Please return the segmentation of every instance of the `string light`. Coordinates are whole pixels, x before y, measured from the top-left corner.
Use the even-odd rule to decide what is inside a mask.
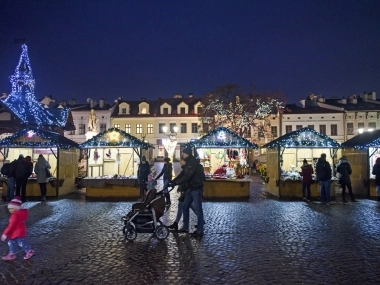
[[[150,144],[143,141],[117,128],[111,128],[106,131],[97,135],[92,138],[81,144],[80,143],[80,148],[104,147],[114,146],[129,147],[133,148],[134,147],[140,147],[144,149],[147,149],[152,147]]]
[[[365,132],[354,137],[341,144],[342,147],[345,148],[354,147],[352,148],[363,150],[361,149],[375,148],[379,148],[380,144],[380,130],[376,130],[369,132]]]
[[[79,148],[79,145],[75,142],[59,134],[59,133],[42,130],[28,128],[17,132],[10,136],[0,140],[0,147],[11,147],[18,148],[16,147],[35,148],[57,148],[64,149],[75,148]]]
[[[219,127],[201,138],[197,140],[193,140],[184,146],[191,146],[200,148],[223,147],[231,147],[252,148],[257,149],[258,147],[257,145],[251,142],[244,138],[239,136],[228,129],[224,127]]]
[[[52,126],[65,127],[70,112],[70,108],[60,108],[54,109],[44,108],[42,104],[36,99],[34,93],[35,81],[33,77],[32,70],[29,59],[27,46],[23,43],[22,48],[22,52],[17,66],[14,75],[10,76],[10,80],[12,87],[12,91],[7,98],[3,99],[3,103],[21,120],[22,124],[29,125],[35,125],[39,126],[46,125]]]
[[[332,148],[333,147],[339,148],[340,144],[336,141],[332,139],[325,135],[321,134],[314,130],[306,127],[286,134],[278,138],[263,146],[263,148],[270,148],[283,147],[287,148],[304,147]]]

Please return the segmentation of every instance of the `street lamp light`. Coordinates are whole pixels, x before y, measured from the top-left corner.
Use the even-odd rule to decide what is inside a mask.
[[[171,132],[171,129],[168,133],[168,128],[165,126],[162,127],[162,128],[164,135],[169,137],[168,139],[164,139],[163,142],[164,147],[168,154],[168,156],[173,163],[173,158],[175,149],[177,144],[177,141],[176,136],[178,131],[178,127],[176,126],[173,127],[173,132]],[[174,172],[174,167],[173,170],[173,176],[175,175]]]

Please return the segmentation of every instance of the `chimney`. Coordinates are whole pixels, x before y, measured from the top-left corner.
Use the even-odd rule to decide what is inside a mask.
[[[347,99],[346,98],[342,98],[342,99],[338,101],[338,103],[345,104],[347,104]]]
[[[99,106],[100,108],[104,108],[105,101],[104,98],[101,98],[99,101]]]
[[[376,100],[376,92],[372,92],[370,93],[369,94],[371,100]]]
[[[303,108],[305,108],[305,101],[307,100],[303,99],[299,101]]]
[[[189,93],[188,96],[189,98],[193,98],[194,97],[193,93]]]
[[[92,99],[90,101],[90,108],[94,108],[96,105],[96,100]]]
[[[182,94],[179,93],[175,93],[173,97],[174,98],[182,98]]]
[[[318,98],[318,102],[323,103],[325,102],[325,98],[322,96]]]
[[[70,106],[74,106],[76,104],[76,100],[75,99],[71,99],[70,101],[69,99],[69,104]]]

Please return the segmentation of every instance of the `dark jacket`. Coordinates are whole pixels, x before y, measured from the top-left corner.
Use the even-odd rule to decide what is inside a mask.
[[[327,162],[325,158],[320,157],[316,165],[316,171],[317,179],[320,181],[325,181],[330,180],[332,175],[331,172],[332,172],[331,167],[328,161]]]
[[[30,158],[26,157],[25,158],[19,161],[17,165],[17,168],[15,174],[15,178],[18,179],[28,179],[32,173],[33,171],[33,163],[32,163]]]
[[[172,179],[172,174],[173,170],[172,163],[168,162],[169,163],[164,163],[164,165],[161,172],[160,173],[155,179],[157,180],[158,179],[163,175],[163,179],[171,181]]]
[[[314,173],[313,168],[311,164],[303,164],[301,168],[301,173],[303,184],[311,184],[312,182],[312,174]]]
[[[352,172],[352,169],[347,159],[345,158],[340,158],[339,162],[338,162],[336,170],[339,174],[338,179],[339,177],[340,182],[346,184],[351,184],[350,176]]]
[[[150,172],[150,166],[148,162],[144,162],[146,163],[140,163],[138,170],[138,183],[141,185],[148,181],[148,176]]]
[[[372,171],[372,174],[375,175],[375,182],[376,186],[380,186],[380,160],[378,161],[376,160],[375,166],[374,164]]]
[[[198,167],[199,163],[194,156],[190,155],[185,159],[186,163],[182,171],[181,172],[173,181],[175,184],[179,185],[184,183],[187,182],[189,189],[192,190],[202,189],[203,188],[204,178],[204,173],[200,173],[201,169],[202,168]]]

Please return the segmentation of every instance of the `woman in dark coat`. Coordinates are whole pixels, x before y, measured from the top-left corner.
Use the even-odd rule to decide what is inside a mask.
[[[352,170],[347,158],[347,157],[344,156],[339,159],[336,170],[339,174],[338,178],[342,188],[342,201],[343,203],[347,203],[347,202],[345,198],[345,192],[347,186],[349,193],[351,200],[351,202],[357,202],[354,197],[353,195],[350,177]]]
[[[374,166],[373,167],[372,174],[375,175],[375,183],[376,187],[377,201],[380,201],[380,157],[378,157]]]
[[[306,159],[304,159],[303,162],[303,164],[301,168],[301,173],[303,184],[302,188],[303,198],[304,201],[309,202],[310,200],[310,186],[312,182],[312,174],[314,173],[312,165],[308,163]],[[307,191],[307,197],[306,194],[306,189]]]
[[[169,206],[171,205],[170,195],[168,191],[168,185],[171,180],[172,180],[172,176],[173,168],[172,163],[170,163],[170,158],[165,158],[164,161],[164,165],[160,174],[154,179],[157,180],[163,175],[163,181],[164,183],[163,190],[165,197],[166,201],[166,205]]]
[[[150,166],[146,159],[147,158],[143,155],[141,158],[141,163],[139,164],[138,171],[138,181],[140,188],[140,199],[143,200],[144,200],[146,191],[147,191],[147,186],[148,176],[150,173]]]

